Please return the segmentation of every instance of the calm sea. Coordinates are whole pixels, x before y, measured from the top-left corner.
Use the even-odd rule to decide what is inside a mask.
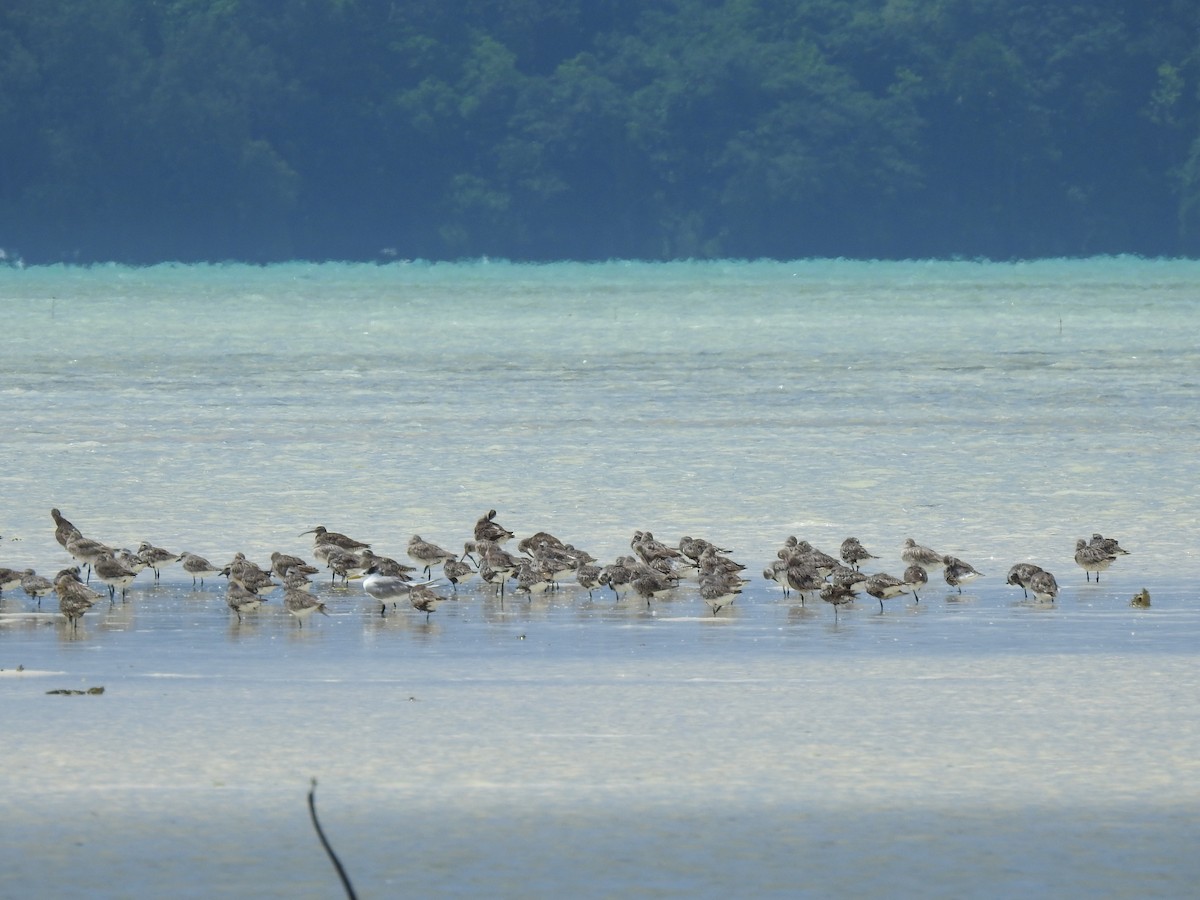
[[[544,528],[610,562],[639,530],[714,539],[757,575],[789,534],[831,551],[853,533],[897,576],[906,536],[969,560],[987,575],[959,595],[939,583],[882,611],[869,597],[843,612],[794,602],[757,576],[734,607],[712,617],[687,587],[651,609],[569,587],[551,598],[501,602],[476,584],[426,620],[405,608],[381,618],[356,588],[321,586],[333,615],[299,626],[276,608],[239,627],[223,604],[223,582],[198,592],[177,567],[137,580],[126,603],[88,613],[76,634],[17,590],[0,598],[3,793],[11,799],[0,846],[0,896],[336,896],[339,888],[306,818],[309,777],[318,777],[322,819],[362,895],[615,896],[1066,896],[1189,896],[1200,877],[1194,809],[1200,798],[1196,498],[1200,402],[1200,262],[1114,258],[1023,263],[818,261],[516,265],[504,263],[3,269],[0,565],[52,574],[70,561],[52,538],[55,505],[88,535],[124,547],[146,541],[220,561],[312,549],[302,531],[325,524],[401,559],[410,534],[458,548],[487,509],[520,537]],[[1021,559],[1053,570],[1063,590],[1054,606],[1028,604],[1003,577]],[[1095,584],[1073,562],[1075,539],[1100,531],[1131,549]],[[46,689],[101,685],[103,697],[46,696]],[[1128,605],[1143,585],[1154,598],[1148,611]]]

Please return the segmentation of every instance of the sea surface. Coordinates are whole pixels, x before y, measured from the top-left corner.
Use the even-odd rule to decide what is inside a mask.
[[[670,543],[688,534],[717,542],[753,576],[736,603],[712,615],[690,583],[648,604],[571,584],[531,599],[468,583],[428,617],[409,608],[379,610],[355,582],[317,584],[330,613],[298,623],[273,600],[241,623],[225,606],[223,578],[197,585],[176,566],[141,574],[123,600],[99,604],[72,630],[50,596],[39,606],[17,589],[0,595],[0,897],[337,896],[342,890],[308,817],[311,779],[322,824],[361,896],[799,897],[1192,897],[1200,877],[1200,600],[1196,598],[1200,407],[1200,262],[1104,258],[1021,263],[800,261],[519,265],[500,262],[0,269],[0,565],[52,575],[72,560],[53,540],[53,506],[91,537],[129,548],[145,541],[226,564],[237,551],[265,564],[272,550],[311,556],[313,526],[346,532],[399,559],[413,533],[457,550],[489,508],[519,538],[546,529],[609,563],[640,529]],[[760,574],[790,534],[831,552],[853,534],[878,556],[871,569],[899,574],[905,537],[968,560],[985,574],[959,592],[934,576],[919,597],[859,601],[837,613],[819,600],[787,598]],[[1056,603],[1035,603],[1004,581],[1011,564],[1028,559],[1054,572],[1062,589]],[[1095,582],[1073,560],[1076,539],[1110,534],[1129,551]],[[47,694],[103,686],[102,695]],[[1145,586],[1151,607],[1129,604]]]

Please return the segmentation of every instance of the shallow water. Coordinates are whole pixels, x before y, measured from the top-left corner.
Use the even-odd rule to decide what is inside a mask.
[[[363,895],[615,896],[1064,894],[1188,896],[1196,880],[1197,745],[1194,461],[1200,414],[1200,263],[1112,259],[1029,264],[816,262],[526,267],[501,264],[0,270],[6,312],[0,564],[53,572],[69,561],[54,542],[48,508],[57,506],[89,535],[123,545],[146,541],[219,559],[309,550],[301,531],[321,522],[398,557],[412,532],[454,547],[488,507],[520,536],[544,527],[610,560],[638,529],[716,539],[757,573],[789,533],[831,550],[853,532],[897,575],[904,536],[972,560],[987,576],[957,595],[934,583],[920,601],[859,602],[836,617],[825,604],[786,601],[760,578],[715,618],[686,587],[653,608],[577,592],[503,603],[475,587],[430,617],[403,608],[382,618],[357,589],[321,588],[334,615],[299,626],[277,607],[237,625],[217,585],[199,593],[168,568],[161,588],[140,577],[126,603],[90,611],[76,632],[11,591],[0,602],[0,692],[5,704],[1,895],[332,895],[339,889],[308,822],[303,798],[314,775],[323,822]],[[1115,533],[1132,553],[1091,584],[1071,560],[1075,538]],[[1054,570],[1064,591],[1054,607],[1025,603],[1003,574],[1021,558]],[[47,697],[46,689],[98,685],[104,696]],[[1128,606],[1142,585],[1154,596],[1149,611]]]

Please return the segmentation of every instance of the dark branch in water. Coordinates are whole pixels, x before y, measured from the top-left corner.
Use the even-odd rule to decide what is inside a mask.
[[[315,777],[311,779],[311,787],[308,796],[308,804],[313,825],[324,849],[331,860],[345,889],[347,897],[351,900],[357,900],[356,894],[345,870],[326,837],[319,823],[315,805],[315,792],[317,781]]]

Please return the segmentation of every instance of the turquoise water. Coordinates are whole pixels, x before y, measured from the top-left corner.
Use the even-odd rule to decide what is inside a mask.
[[[425,620],[408,609],[382,619],[356,589],[321,589],[334,615],[298,626],[276,607],[237,627],[218,587],[198,593],[176,567],[157,588],[143,574],[125,604],[87,614],[76,635],[15,592],[0,599],[0,694],[6,702],[4,794],[18,801],[6,824],[0,894],[152,894],[330,896],[338,887],[304,816],[308,778],[319,776],[322,817],[362,893],[616,896],[1073,894],[1187,896],[1195,882],[1196,737],[1196,440],[1200,430],[1200,263],[1122,258],[1013,264],[838,261],[518,266],[500,263],[0,270],[4,302],[0,565],[53,572],[67,563],[47,512],[56,505],[89,535],[123,546],[145,541],[218,559],[308,551],[314,524],[351,533],[398,557],[413,532],[453,548],[487,508],[519,536],[546,528],[609,562],[639,529],[716,539],[756,574],[790,533],[830,550],[854,533],[897,575],[905,536],[973,561],[986,575],[959,595],[932,583],[920,601],[861,602],[843,612],[785,601],[761,578],[716,618],[686,588],[652,609],[577,593],[503,604],[476,585]],[[1063,591],[1054,609],[1027,604],[1003,579],[1009,565],[1028,558],[1055,572]],[[1091,584],[1071,559],[1076,537],[1111,533],[1133,552]],[[105,684],[103,697],[46,697],[46,689]],[[1146,585],[1153,607],[1133,611],[1128,597]]]

